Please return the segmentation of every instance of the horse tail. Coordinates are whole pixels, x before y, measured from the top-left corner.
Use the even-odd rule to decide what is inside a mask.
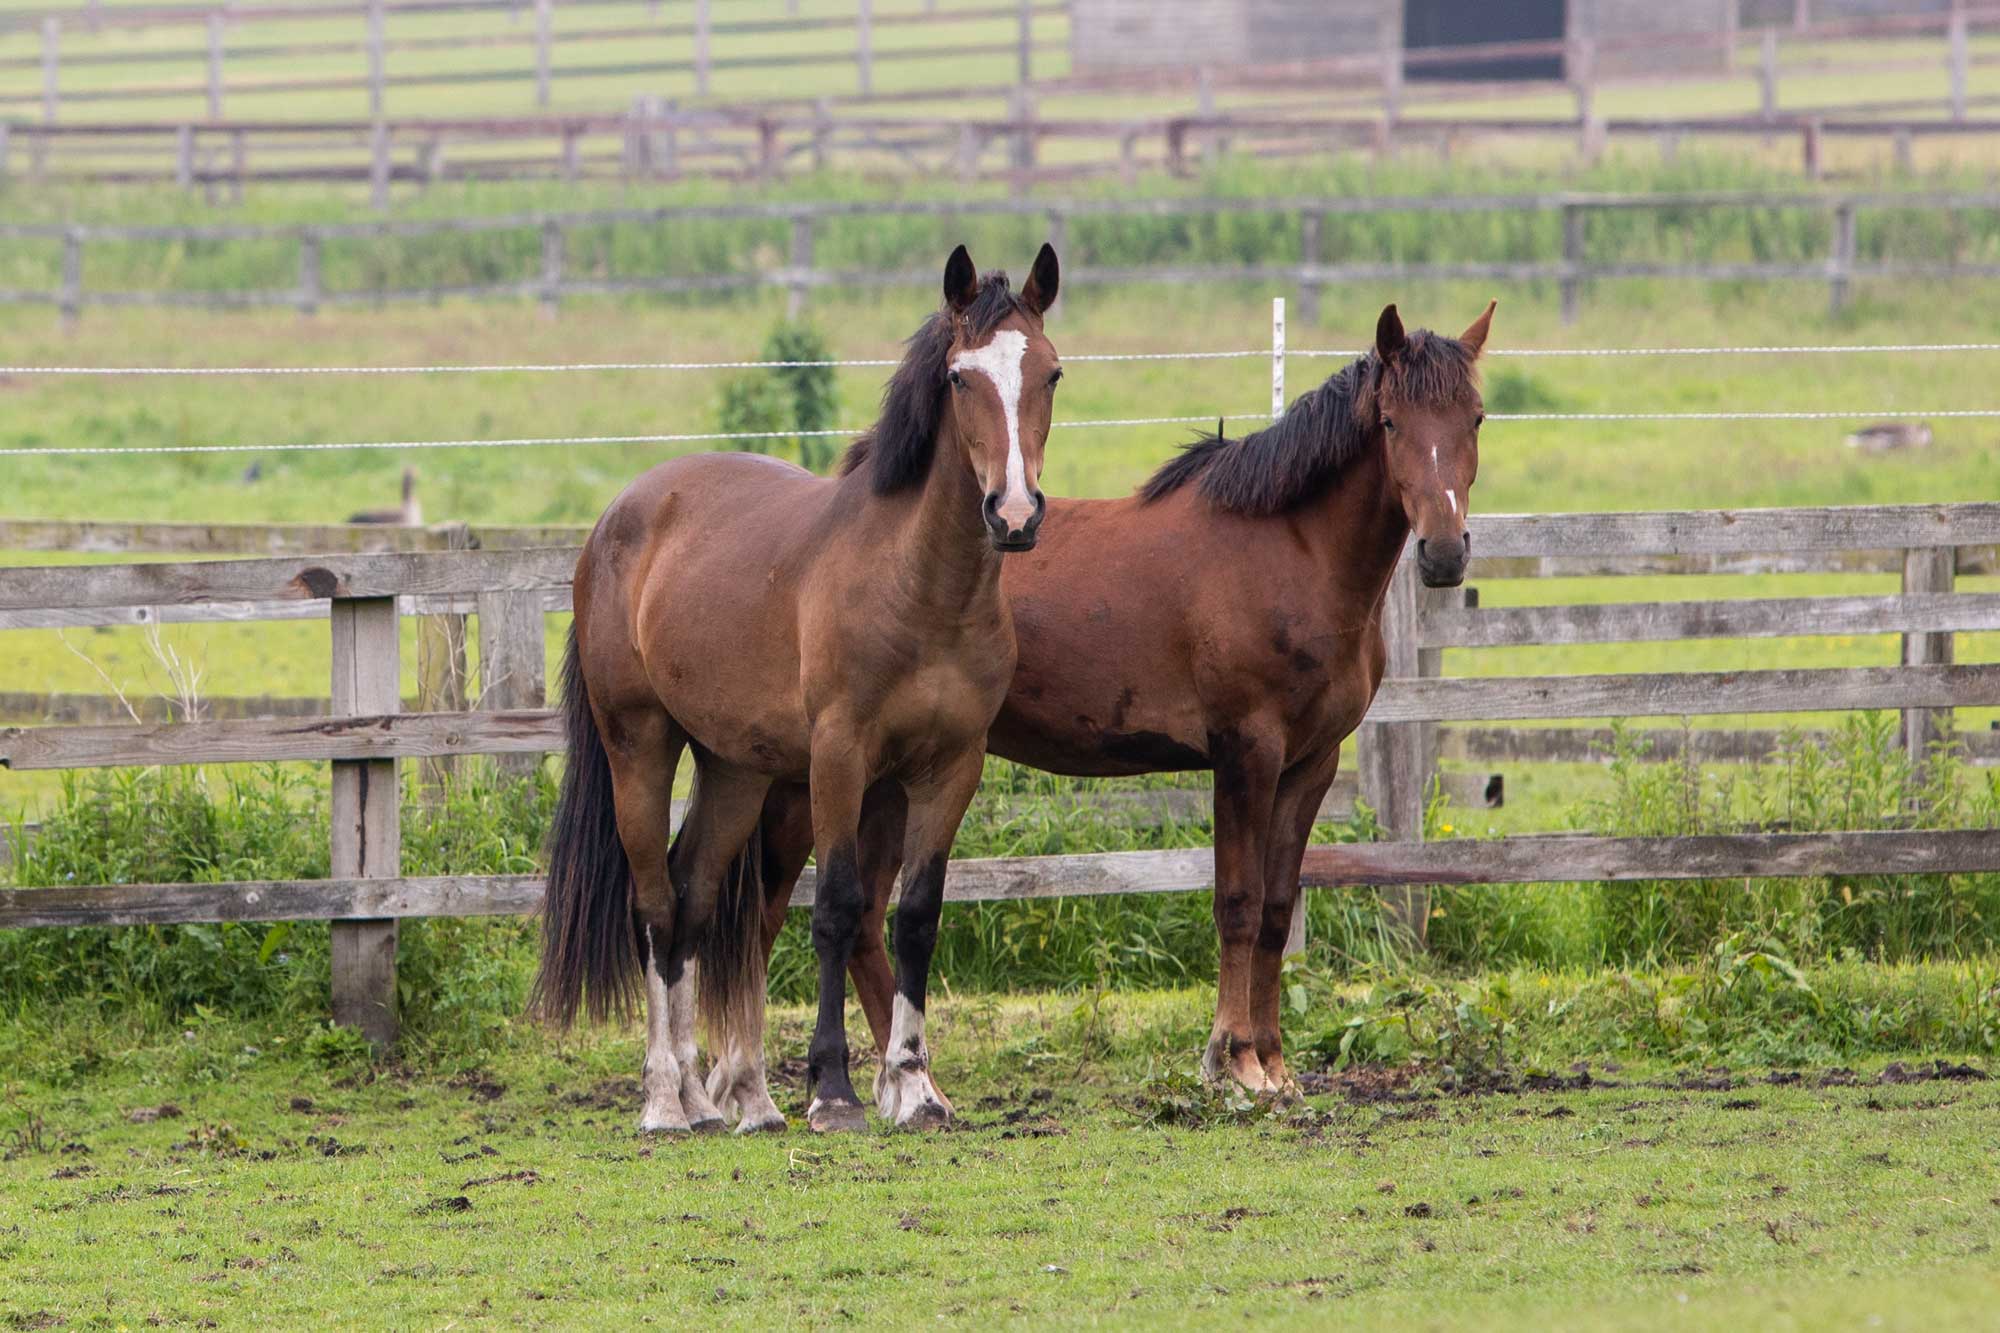
[[[633,906],[630,865],[617,826],[609,759],[590,707],[573,623],[561,671],[568,750],[562,787],[548,845],[548,883],[543,912],[541,965],[530,995],[530,1011],[557,1028],[569,1028],[583,1009],[593,1021],[632,1014],[643,973]]]
[[[724,876],[711,922],[694,944],[697,967],[697,1009],[713,1058],[723,1059],[737,1042],[754,1040],[747,1035],[760,1018],[767,962],[762,934],[766,873],[762,819],[744,847],[736,854]]]

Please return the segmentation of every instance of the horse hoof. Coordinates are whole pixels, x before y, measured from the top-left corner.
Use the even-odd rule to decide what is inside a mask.
[[[756,1120],[746,1117],[738,1126],[735,1133],[740,1135],[778,1134],[787,1131],[788,1123],[782,1113]]]
[[[689,1127],[690,1131],[696,1134],[714,1134],[723,1132],[726,1128],[726,1123],[722,1117],[718,1116],[706,1117],[691,1122]]]
[[[689,1136],[693,1128],[685,1121],[649,1120],[643,1118],[638,1127],[640,1134],[677,1137]]]
[[[913,1108],[898,1124],[899,1128],[909,1130],[923,1130],[941,1128],[949,1124],[952,1114],[949,1108],[938,1102],[928,1100]]]
[[[809,1113],[809,1126],[816,1133],[852,1132],[864,1130],[866,1126],[865,1113],[859,1103],[842,1101],[814,1104]]]

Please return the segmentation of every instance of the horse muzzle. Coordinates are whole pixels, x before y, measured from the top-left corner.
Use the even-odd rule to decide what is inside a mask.
[[[1425,586],[1434,588],[1455,587],[1463,583],[1470,552],[1470,533],[1460,533],[1458,539],[1417,539],[1416,556],[1418,573]]]

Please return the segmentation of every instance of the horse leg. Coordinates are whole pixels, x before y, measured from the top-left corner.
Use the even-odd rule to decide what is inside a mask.
[[[671,1053],[671,1066],[679,1082],[675,1090],[692,1128],[703,1131],[720,1130],[725,1122],[702,1082],[695,1028],[695,972],[687,964],[702,933],[712,928],[723,883],[756,827],[770,779],[708,761],[699,766],[688,814],[669,856],[669,877],[679,892],[679,927],[669,947],[655,951],[648,977],[649,997],[656,985],[663,988],[666,997],[664,1034],[649,1023],[649,1036],[664,1035]]]
[[[782,1130],[787,1122],[769,1093],[764,1041],[767,992],[761,989],[746,999],[742,1023],[714,1053],[706,1090],[725,1115],[737,1114],[737,1134]],[[812,852],[810,808],[803,785],[779,784],[767,795],[762,816],[763,882],[765,893],[759,939],[766,963],[787,915],[791,893]]]
[[[1250,975],[1253,950],[1265,894],[1264,870],[1280,763],[1278,741],[1247,731],[1211,735],[1211,756],[1215,764],[1215,879],[1214,918],[1219,938],[1218,1002],[1215,1023],[1202,1060],[1202,1075],[1212,1083],[1229,1078],[1250,1092],[1262,1092],[1269,1086],[1255,1046],[1250,1010]]]
[[[1284,950],[1300,894],[1300,866],[1320,804],[1334,776],[1338,758],[1337,748],[1326,761],[1294,768],[1280,781],[1265,864],[1263,909],[1252,960],[1250,1007],[1256,1051],[1272,1091],[1286,1101],[1299,1097],[1297,1081],[1288,1073],[1282,1051],[1280,1012]]]
[[[879,1055],[886,1061],[891,1034],[895,979],[885,945],[884,925],[897,876],[904,863],[904,846],[909,814],[909,800],[901,783],[893,781],[875,783],[864,805],[859,848],[859,864],[866,900],[856,947],[849,964],[849,973]]]
[[[883,1117],[906,1129],[942,1125],[951,1119],[952,1107],[938,1089],[930,1071],[931,1057],[925,1034],[925,1010],[928,975],[936,941],[949,852],[960,823],[978,785],[983,767],[983,752],[976,749],[910,793],[908,826],[904,837],[903,860],[909,871],[895,921],[896,989],[891,1028],[876,1083],[877,1106]]]
[[[672,785],[686,735],[664,710],[639,714],[619,713],[600,719],[611,769],[615,818],[631,871],[633,912],[646,954],[647,1051],[642,1069],[643,1106],[639,1128],[645,1132],[686,1133],[692,1128],[678,1096],[684,1079],[669,1036],[669,999],[658,964],[674,945],[677,904],[668,868]]]
[[[810,779],[817,877],[811,932],[818,964],[818,1013],[808,1055],[809,1124],[817,1133],[865,1128],[865,1115],[851,1083],[845,1024],[845,973],[854,950],[865,905],[865,893],[860,876],[857,844],[867,781],[864,745],[851,728],[823,723],[814,735]]]

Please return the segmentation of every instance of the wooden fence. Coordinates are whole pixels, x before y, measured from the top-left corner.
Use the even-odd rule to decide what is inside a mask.
[[[830,224],[852,219],[925,217],[945,219],[1016,217],[1042,220],[1052,242],[1066,251],[1065,284],[1243,282],[1296,284],[1299,319],[1316,324],[1325,287],[1361,282],[1484,279],[1557,284],[1565,319],[1574,319],[1589,283],[1605,279],[1796,280],[1826,283],[1832,308],[1842,308],[1857,280],[2000,277],[2000,263],[1984,257],[1861,259],[1860,218],[1876,211],[1947,217],[2000,208],[2000,193],[1874,192],[1839,193],[1706,192],[1576,193],[1477,196],[1192,198],[871,202],[832,204],[746,204],[303,226],[101,226],[0,223],[0,239],[60,244],[60,285],[50,289],[0,289],[0,303],[52,305],[72,320],[87,306],[292,307],[309,316],[324,306],[436,301],[445,298],[537,300],[550,312],[577,296],[683,295],[782,288],[797,316],[817,289],[935,285],[930,269],[866,270],[824,268],[815,263],[816,242]],[[1596,259],[1589,256],[1590,218],[1610,211],[1799,210],[1825,218],[1828,245],[1823,259],[1745,261]],[[1560,258],[1496,258],[1446,262],[1329,258],[1322,250],[1327,221],[1339,215],[1531,212],[1560,218]],[[1093,265],[1086,244],[1071,243],[1071,222],[1105,218],[1227,215],[1279,216],[1297,220],[1297,260],[1251,264]],[[570,237],[587,229],[666,226],[700,220],[788,227],[788,259],[755,269],[694,273],[575,273],[569,255]],[[327,245],[402,237],[510,232],[538,238],[531,270],[511,279],[444,286],[329,288],[324,277]],[[93,288],[88,282],[90,245],[292,245],[299,278],[291,287],[222,289]]]
[[[1383,885],[1402,918],[1421,935],[1431,884],[1933,873],[2000,870],[2000,829],[1754,834],[1666,839],[1548,836],[1419,844],[1425,788],[1439,750],[1437,724],[1451,721],[1898,709],[1911,756],[1923,762],[1952,707],[2000,707],[2000,663],[1955,663],[1954,632],[2000,630],[2000,595],[1955,590],[1957,574],[2000,572],[2000,504],[1475,517],[1474,578],[1623,573],[1900,569],[1900,595],[1484,610],[1459,597],[1421,593],[1406,561],[1384,606],[1390,673],[1360,734],[1360,790],[1376,811],[1388,842],[1312,849],[1304,870],[1308,885]],[[0,892],[0,927],[297,919],[333,921],[333,1013],[381,1041],[393,1037],[396,920],[405,916],[532,912],[542,889],[537,876],[400,876],[397,763],[465,754],[533,755],[561,744],[553,714],[542,707],[543,614],[567,590],[573,547],[346,554],[180,563],[0,569],[0,614],[26,616],[165,607],[303,608],[330,621],[332,718],[8,729],[0,735],[0,766],[25,768],[289,760],[333,765],[332,879],[199,885],[81,885]],[[1526,677],[1442,677],[1443,647],[1849,633],[1901,634],[1902,666]],[[953,862],[946,893],[955,900],[1201,889],[1211,881],[1211,853],[1196,849]],[[399,711],[399,599],[471,599],[493,672],[477,713]]]
[[[1036,58],[1061,52],[1036,26],[1067,28],[1067,4],[1026,0],[945,8],[884,8],[859,0],[852,16],[746,20],[711,14],[711,0],[695,0],[689,20],[664,22],[653,4],[638,25],[579,27],[555,21],[551,0],[516,5],[471,0],[450,4],[336,4],[313,13],[286,5],[38,15],[38,48],[0,57],[0,68],[23,74],[0,104],[39,114],[0,123],[0,151],[9,136],[25,144],[33,171],[100,181],[155,179],[240,189],[245,181],[368,180],[381,203],[393,181],[424,183],[452,175],[638,178],[703,173],[770,178],[802,158],[920,173],[982,171],[987,146],[1005,146],[1003,172],[1018,183],[1185,163],[1187,142],[1281,155],[1351,144],[1443,143],[1478,132],[1564,134],[1592,155],[1614,136],[1798,132],[1808,173],[1817,174],[1823,134],[1887,136],[1906,160],[1913,139],[1936,132],[1983,133],[1972,112],[1999,99],[1970,92],[1972,71],[2000,60],[1972,46],[1973,31],[2000,19],[2000,6],[1954,5],[1951,12],[1835,22],[1796,21],[1764,29],[1752,62],[1737,31],[1610,36],[1407,49],[1391,24],[1380,47],[1332,59],[1257,66],[1090,71],[1036,78]],[[686,85],[687,101],[642,92],[627,115],[415,121],[389,112],[391,93],[511,82],[523,88],[522,106],[546,109],[559,82],[609,79]],[[1673,76],[1647,72],[1668,51],[1667,65],[1755,83],[1756,111],[1712,120],[1636,124],[1600,114],[1599,89],[1634,77],[1658,84]],[[1945,95],[1803,103],[1782,96],[1785,75],[1816,80],[1843,73],[1942,71]],[[719,100],[711,76],[778,73],[852,65],[851,92],[808,97]],[[240,97],[338,93],[365,94],[367,118],[320,124],[228,117]],[[1149,120],[1038,120],[1037,104],[1105,93],[1166,100],[1178,113]],[[70,51],[64,32],[180,23],[200,29],[184,46]],[[1564,74],[1554,82],[1427,81],[1428,74],[1469,61],[1553,56]],[[243,26],[342,15],[366,20],[362,39],[231,43]],[[511,14],[511,30],[387,37],[385,19],[402,13]],[[1569,120],[1428,118],[1460,101],[1489,105],[1556,93],[1574,101]],[[877,62],[946,60],[991,74],[932,87],[877,88]],[[1006,41],[876,45],[876,29],[971,24],[1012,26]],[[1010,114],[894,121],[837,113],[843,105],[1001,103]],[[475,47],[519,54],[499,67],[388,73],[388,57]],[[179,100],[204,107],[203,117],[73,123],[63,109]],[[1828,57],[1824,45],[1933,37],[1944,38],[1937,55]],[[162,66],[200,71],[178,81],[105,82],[102,71]],[[1038,147],[1050,141],[1115,148],[1050,167],[1038,164]],[[285,62],[352,57],[353,72],[298,76]],[[616,48],[614,59],[557,64],[558,48]],[[249,82],[229,80],[230,58],[275,63]],[[1249,92],[1260,101],[1220,117],[1217,97]],[[672,40],[671,59],[633,54],[633,43]],[[809,47],[768,50],[777,32],[805,34]],[[744,41],[742,52],[717,57],[715,39]],[[65,65],[86,70],[81,87],[64,82]],[[1166,151],[1148,158],[1136,146],[1156,138]]]

